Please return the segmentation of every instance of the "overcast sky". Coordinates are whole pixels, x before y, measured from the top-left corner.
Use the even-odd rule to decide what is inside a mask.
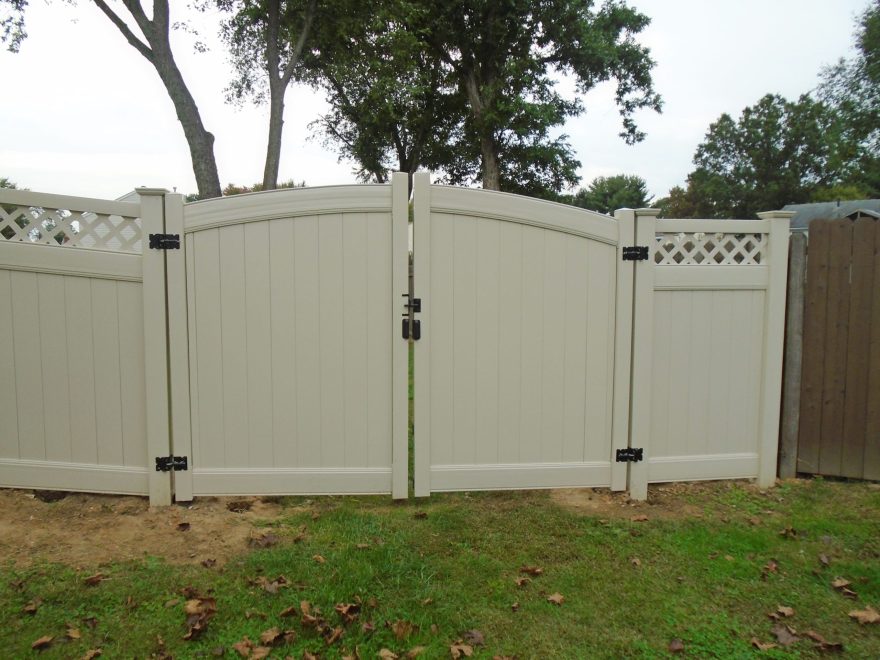
[[[188,193],[196,190],[186,143],[170,102],[154,70],[91,3],[81,0],[79,8],[32,0],[27,16],[29,37],[18,55],[0,52],[0,174],[32,190],[115,199],[136,186],[165,187]],[[866,0],[630,0],[653,20],[639,40],[650,48],[657,63],[654,73],[655,86],[664,98],[663,114],[644,112],[637,119],[648,138],[637,146],[628,146],[617,136],[620,126],[611,84],[595,89],[585,97],[586,113],[564,127],[582,165],[583,186],[597,176],[624,173],[642,175],[653,194],[660,196],[685,180],[695,150],[711,123],[723,112],[735,115],[767,93],[779,93],[791,99],[814,88],[821,67],[851,53],[855,17],[868,5]],[[178,64],[200,108],[204,122],[213,133],[221,183],[251,184],[262,179],[267,112],[261,108],[235,108],[222,101],[230,71],[222,49],[215,40],[213,17],[206,16],[200,29],[213,45],[208,54],[194,54],[191,37],[178,33],[174,43]],[[305,180],[309,186],[355,182],[351,162],[338,163],[337,155],[309,136],[308,124],[323,111],[323,99],[306,88],[292,87],[288,92],[280,179]]]

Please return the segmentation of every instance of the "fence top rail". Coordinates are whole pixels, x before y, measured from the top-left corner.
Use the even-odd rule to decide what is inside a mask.
[[[704,219],[657,219],[656,224],[656,233],[715,233],[736,234],[759,233],[769,233],[771,224],[767,219],[754,220]]]
[[[432,212],[475,216],[535,226],[589,238],[613,245],[619,244],[619,228],[617,220],[610,216],[565,204],[503,192],[451,186],[431,185],[430,205]]]
[[[348,213],[390,212],[392,201],[391,184],[352,184],[344,185],[287,189],[257,192],[192,202],[185,205],[184,222],[184,231],[188,233],[228,225],[302,216]]]
[[[11,189],[0,189],[0,204],[20,206],[60,209],[78,212],[91,212],[97,214],[118,216],[131,219],[141,217],[141,205],[136,202],[126,202],[80,197]]]

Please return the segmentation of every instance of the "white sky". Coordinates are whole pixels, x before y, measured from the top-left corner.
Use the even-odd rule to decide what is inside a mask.
[[[187,147],[171,103],[153,68],[124,39],[95,6],[81,0],[79,8],[33,0],[27,16],[29,37],[18,55],[0,52],[0,79],[4,95],[0,108],[0,174],[31,190],[87,196],[116,198],[136,186],[165,187],[187,193],[196,191]],[[851,53],[855,16],[867,6],[866,0],[630,0],[653,20],[639,41],[650,47],[656,63],[654,81],[665,102],[663,114],[644,112],[639,117],[639,125],[649,136],[637,146],[628,146],[617,136],[620,126],[611,85],[597,88],[585,97],[587,112],[564,127],[582,165],[583,186],[598,175],[637,174],[645,178],[652,193],[662,197],[672,185],[681,185],[692,166],[692,154],[711,124],[723,111],[735,115],[770,91],[792,98],[815,87],[819,68]],[[222,95],[230,73],[222,48],[217,44],[211,17],[203,17],[202,33],[213,45],[208,54],[194,54],[191,36],[175,36],[176,59],[201,111],[204,123],[216,136],[215,151],[222,183],[251,184],[262,179],[267,112],[264,108],[226,106]],[[288,92],[280,179],[305,180],[309,186],[355,182],[351,163],[337,163],[337,155],[309,137],[308,123],[323,110],[323,100],[308,89],[293,86]]]

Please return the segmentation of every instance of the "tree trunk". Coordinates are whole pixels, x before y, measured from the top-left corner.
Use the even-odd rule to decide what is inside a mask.
[[[489,190],[501,190],[500,181],[500,173],[499,164],[494,141],[491,137],[481,137],[480,142],[482,157],[482,180],[483,188]]]
[[[263,190],[271,190],[277,188],[280,163],[280,159],[283,125],[284,101],[284,89],[275,91],[276,81],[271,81],[273,89],[270,93],[270,110],[268,140],[263,180]]]
[[[491,134],[491,128],[484,126],[483,117],[485,105],[484,100],[481,94],[480,85],[474,72],[470,70],[465,73],[463,80],[464,90],[474,116],[474,123],[480,139],[480,146],[482,158],[482,184],[484,189],[493,190],[500,190],[500,173],[495,141]]]
[[[174,106],[190,150],[192,165],[200,199],[220,197],[222,193],[213,147],[214,135],[205,129],[196,103],[188,89],[170,51],[154,48],[155,67],[164,84]]]

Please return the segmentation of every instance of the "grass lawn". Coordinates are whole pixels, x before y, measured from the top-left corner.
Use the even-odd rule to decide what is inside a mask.
[[[241,657],[232,647],[246,636],[258,645],[261,633],[274,627],[294,634],[276,640],[270,657],[377,657],[383,648],[401,656],[420,646],[422,658],[453,658],[450,648],[460,638],[473,657],[564,658],[668,657],[672,640],[681,640],[684,657],[819,657],[820,649],[805,633],[813,630],[830,642],[841,642],[850,657],[880,658],[880,624],[860,625],[847,614],[871,606],[880,611],[880,489],[872,485],[815,480],[786,483],[764,494],[748,484],[695,485],[652,490],[653,505],[628,506],[622,498],[598,492],[579,495],[588,506],[579,508],[548,492],[514,492],[433,496],[429,501],[394,504],[387,498],[284,498],[282,515],[260,530],[278,539],[270,547],[245,549],[222,566],[170,564],[159,558],[76,568],[41,560],[26,567],[0,562],[0,656],[5,657],[82,658],[89,649],[102,649],[104,657]],[[216,611],[199,637],[185,641],[186,600],[200,597],[216,600]],[[762,652],[750,641],[778,642],[771,629],[785,623],[797,632],[798,641]],[[361,605],[350,622],[333,608],[350,602]],[[830,586],[837,576],[848,580],[855,599]],[[795,611],[777,624],[767,616],[782,605]],[[544,571],[518,587],[524,566]],[[31,650],[32,643],[46,635],[54,638],[43,651]],[[301,601],[307,601],[318,622],[301,615]],[[85,578],[99,573],[105,578],[90,586]],[[555,593],[565,597],[560,606],[547,601]],[[280,614],[295,605],[293,615]]]

